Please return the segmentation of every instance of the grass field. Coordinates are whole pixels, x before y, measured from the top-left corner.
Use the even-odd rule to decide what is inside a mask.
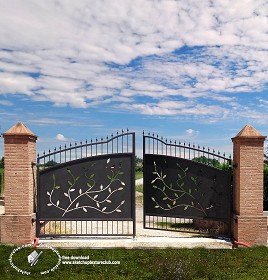
[[[136,172],[135,177],[136,180],[139,179],[143,178],[143,172]]]
[[[55,254],[53,255],[51,250],[45,250],[38,263],[31,272],[31,275],[23,275],[10,266],[8,259],[14,247],[0,245],[0,279],[7,279],[99,279],[107,279],[111,280],[116,279],[166,279],[170,280],[177,279],[197,279],[201,280],[210,279],[235,279],[239,280],[264,279],[268,279],[268,268],[267,264],[268,256],[268,247],[258,247],[250,249],[218,250],[210,250],[202,248],[192,249],[170,249],[152,250],[102,249],[96,250],[88,249],[58,250],[61,256],[88,256],[89,260],[96,261],[120,261],[120,264],[111,265],[105,264],[60,264],[57,270],[46,275],[39,275],[40,271],[45,270],[49,264],[55,262]],[[27,255],[32,252],[31,247],[20,251],[20,255],[13,256],[14,264],[21,269],[25,269],[31,267],[27,262]]]

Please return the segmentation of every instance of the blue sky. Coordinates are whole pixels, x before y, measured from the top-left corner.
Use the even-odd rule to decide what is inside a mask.
[[[125,0],[59,1],[54,0],[42,1],[30,1],[0,0],[0,124],[2,133],[20,120],[39,136],[38,152],[66,143],[98,137],[105,137],[118,130],[129,128],[137,134],[138,153],[141,153],[141,134],[143,130],[157,133],[163,137],[199,144],[231,153],[232,147],[230,139],[245,125],[249,123],[255,127],[264,135],[268,135],[268,73],[268,13],[266,1],[259,0],[235,1],[224,0],[176,1]],[[0,155],[4,152],[1,138]]]

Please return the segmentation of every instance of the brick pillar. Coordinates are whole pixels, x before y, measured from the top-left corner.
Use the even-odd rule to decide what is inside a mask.
[[[267,218],[263,216],[263,178],[264,156],[264,141],[266,137],[261,135],[256,129],[249,125],[247,125],[232,139],[233,143],[234,177],[233,204],[232,234],[235,240],[246,243],[250,245],[267,245]]]
[[[5,187],[4,191],[5,197],[5,214],[0,217],[0,224],[1,230],[0,243],[24,244],[29,243],[35,238],[36,227],[35,223],[34,202],[35,176],[35,168],[32,163],[36,163],[36,144],[37,136],[32,133],[25,125],[19,122],[5,133],[3,134],[4,140],[4,146],[5,168],[4,172],[5,180]]]

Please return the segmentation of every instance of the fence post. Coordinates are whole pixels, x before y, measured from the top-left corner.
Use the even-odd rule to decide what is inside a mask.
[[[36,229],[34,206],[35,176],[35,169],[34,164],[36,161],[36,144],[37,136],[30,131],[23,123],[19,122],[14,126],[10,128],[7,132],[3,134],[4,140],[4,149],[5,167],[4,171],[5,187],[4,191],[5,197],[5,214],[0,216],[0,243],[23,244],[30,243],[33,239],[35,235]]]
[[[233,202],[232,237],[237,241],[246,243],[250,245],[267,245],[267,218],[263,216],[263,179],[264,157],[264,142],[266,137],[261,135],[256,129],[249,125],[246,125],[233,139],[232,137],[233,145],[234,177]]]

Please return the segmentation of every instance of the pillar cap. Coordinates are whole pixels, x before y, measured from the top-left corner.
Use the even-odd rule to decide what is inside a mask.
[[[233,138],[231,139],[244,138],[253,138],[264,139],[267,137],[265,136],[264,136],[252,126],[248,124],[245,126],[244,126],[242,130]]]
[[[10,136],[28,136],[32,137],[36,139],[38,138],[28,127],[21,122],[18,122],[17,124],[12,127],[4,133],[3,134],[2,133],[3,137]]]

